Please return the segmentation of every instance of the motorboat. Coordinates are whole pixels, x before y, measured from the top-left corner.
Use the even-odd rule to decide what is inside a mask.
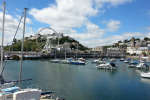
[[[140,63],[146,63],[146,59],[140,59]]]
[[[124,62],[125,63],[129,63],[131,61],[129,59],[125,59]]]
[[[137,64],[139,65],[134,66],[139,69],[148,69],[149,67],[149,66],[145,64],[147,63],[142,63],[144,62]]]
[[[129,63],[127,66],[130,68],[135,68],[137,64],[133,63]]]
[[[96,66],[97,68],[102,69],[107,69],[109,67],[109,63],[105,63],[107,64],[101,64]]]
[[[96,63],[101,64],[106,64],[106,61],[99,61]]]
[[[138,64],[138,62],[133,60],[132,61],[131,59],[130,64]]]
[[[111,65],[107,68],[111,70],[116,70],[117,68],[116,64],[114,63],[108,63]]]
[[[143,73],[140,73],[142,78],[150,78],[150,72],[146,73],[142,72]]]
[[[99,61],[99,59],[95,59],[91,62],[94,63],[98,63]]]
[[[138,63],[139,62],[133,60],[131,61],[130,62],[127,66],[130,68],[135,68]]]
[[[106,62],[108,63],[105,64],[101,64],[96,66],[97,68],[102,69],[113,69],[113,70],[118,68],[116,67],[115,63]]]
[[[71,64],[81,65],[85,65],[86,63],[80,60],[74,60],[70,62],[72,63]]]
[[[60,63],[65,64],[70,64],[73,59],[71,58],[67,58],[65,59],[60,61]]]
[[[86,62],[86,60],[81,57],[82,58],[78,58],[76,59],[84,62]]]
[[[52,60],[49,61],[53,63],[58,63],[62,60],[56,58]]]
[[[125,59],[126,58],[121,58],[120,61],[124,61]]]
[[[112,58],[108,61],[111,62],[115,62],[117,60],[114,58]]]

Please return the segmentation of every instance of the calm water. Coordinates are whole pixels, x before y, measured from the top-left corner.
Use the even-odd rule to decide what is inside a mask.
[[[119,68],[117,71],[106,70],[102,69],[99,69],[95,68],[96,64],[92,64],[92,59],[86,59],[86,65],[72,65],[68,64],[50,63],[49,60],[24,60],[23,63],[23,74],[22,76],[24,79],[33,77],[33,81],[22,82],[22,88],[26,88],[33,83],[33,84],[37,84],[40,88],[41,89],[45,91],[54,91],[55,98],[56,97],[60,97],[61,99],[70,100],[150,100],[150,79],[144,79],[140,77],[140,70],[137,70],[133,68],[128,68],[126,63],[119,61],[119,59],[118,58],[116,62]],[[8,61],[6,67],[4,71],[4,75],[5,80],[19,80],[20,61]],[[150,67],[150,63],[146,63],[149,65]]]

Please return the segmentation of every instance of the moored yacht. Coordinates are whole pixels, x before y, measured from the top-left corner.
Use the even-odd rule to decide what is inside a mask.
[[[52,60],[49,61],[53,63],[58,63],[62,60],[56,58]]]
[[[150,72],[146,73],[140,73],[142,78],[150,78]]]
[[[60,61],[60,63],[65,64],[70,64],[73,59],[74,58],[67,58],[65,59]]]
[[[99,61],[99,59],[95,59],[91,62],[94,63],[98,63]]]
[[[117,68],[115,64],[115,63],[108,62],[105,64],[101,64],[96,66],[97,68],[102,69],[107,69],[116,70]]]
[[[82,58],[78,58],[76,59],[84,62],[86,62],[86,60],[81,57]]]
[[[121,58],[120,61],[124,61],[125,59],[126,58]]]
[[[141,69],[148,69],[149,67],[147,64],[142,62],[143,63],[139,63],[137,66],[136,64],[136,68]]]
[[[74,60],[70,62],[72,63],[71,64],[81,65],[85,65],[86,63],[80,60]]]
[[[130,61],[130,62],[127,66],[130,68],[135,68],[138,63],[137,61],[132,61],[134,60]]]
[[[131,61],[129,59],[125,59],[124,61],[125,63],[129,63]]]

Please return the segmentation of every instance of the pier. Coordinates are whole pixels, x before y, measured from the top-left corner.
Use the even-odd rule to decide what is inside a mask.
[[[61,59],[65,58],[65,53],[63,52],[58,52],[44,53],[30,52],[23,52],[23,59],[29,59],[33,60],[42,59],[50,59],[59,58],[63,58]],[[118,55],[108,56],[99,54],[87,53],[66,53],[66,58],[71,58],[69,57],[76,58],[82,58],[80,57],[87,58],[109,58],[107,57],[112,58],[121,58],[122,56],[123,55]],[[17,51],[13,52],[10,52],[8,58],[8,60],[20,60],[21,56],[21,52],[19,51],[15,52]],[[8,52],[3,53],[5,54],[4,59],[5,59],[8,57],[6,56]]]

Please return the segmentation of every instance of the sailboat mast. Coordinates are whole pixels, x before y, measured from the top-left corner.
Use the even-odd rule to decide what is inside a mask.
[[[4,38],[3,40],[4,36],[4,27],[5,15],[5,6],[6,2],[3,2],[3,6],[4,4],[3,9],[3,21],[2,32],[2,36],[1,49],[1,71],[2,73],[3,65],[3,44]]]
[[[23,33],[22,45],[21,56],[21,62],[20,75],[19,86],[20,91],[21,89],[21,82],[22,70],[22,66],[23,54],[24,41],[25,28],[26,16],[26,10],[29,8],[24,8],[25,12],[24,10],[24,20]]]
[[[65,43],[65,60],[66,58],[66,41]]]

